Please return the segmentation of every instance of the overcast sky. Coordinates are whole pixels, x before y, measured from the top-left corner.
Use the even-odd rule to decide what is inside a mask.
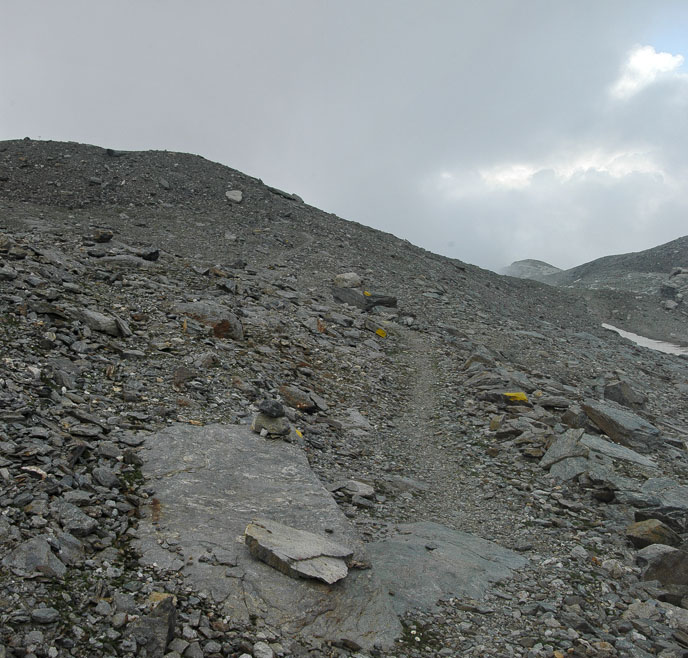
[[[688,234],[688,21],[688,2],[613,0],[219,0],[189,1],[0,0],[0,139],[25,137],[86,142],[121,149],[162,149],[199,153],[302,196],[306,202],[342,216],[392,233],[431,250],[494,270],[520,258],[540,258],[564,269],[607,254],[641,250]]]

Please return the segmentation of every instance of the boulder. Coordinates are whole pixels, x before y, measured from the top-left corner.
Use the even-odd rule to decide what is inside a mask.
[[[588,400],[581,405],[589,419],[602,431],[614,441],[642,453],[646,453],[656,449],[662,445],[661,435],[658,429],[636,414],[624,408],[607,403]]]
[[[681,544],[681,538],[670,528],[659,520],[655,519],[647,519],[647,520],[636,522],[626,528],[626,535],[635,548],[641,549],[653,544],[663,544],[671,546],[677,546]]]

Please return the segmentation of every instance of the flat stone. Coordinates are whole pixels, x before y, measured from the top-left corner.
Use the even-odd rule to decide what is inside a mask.
[[[638,453],[625,446],[611,442],[599,437],[588,434],[584,434],[580,439],[580,443],[595,452],[601,453],[611,458],[633,463],[637,465],[651,469],[657,469],[658,467],[655,461]]]
[[[50,624],[59,620],[60,614],[57,609],[50,607],[32,609],[31,616],[32,620],[40,624]]]
[[[662,444],[660,431],[655,427],[636,414],[624,408],[607,403],[588,400],[581,405],[590,420],[614,441],[641,453],[647,453],[661,446]]]
[[[249,524],[245,531],[246,543],[252,555],[288,575],[295,577],[310,577],[331,584],[345,577],[348,571],[345,559],[353,556],[353,550],[319,535],[287,526],[268,519],[258,519]]]
[[[402,629],[383,588],[373,570],[349,569],[348,576],[331,586],[309,578],[293,579],[250,555],[243,536],[247,525],[256,518],[279,519],[280,523],[322,536],[353,550],[356,563],[370,563],[364,547],[350,523],[310,467],[303,451],[291,443],[264,440],[243,426],[173,424],[163,431],[149,435],[145,442],[143,474],[155,486],[155,505],[148,505],[138,527],[139,538],[133,541],[143,564],[179,571],[197,590],[206,592],[226,615],[248,623],[253,616],[263,618],[269,627],[280,628],[285,636],[336,641],[348,640],[364,647],[391,646]],[[220,551],[234,567],[198,559],[210,553]]]
[[[236,203],[241,203],[243,199],[243,195],[242,191],[238,190],[230,190],[225,193],[225,197],[231,202]]]
[[[415,608],[430,609],[441,599],[452,597],[480,599],[487,591],[491,584],[508,578],[514,570],[527,564],[527,558],[487,540],[431,522],[420,522],[398,526],[399,534],[368,545],[374,569],[387,587],[393,607],[400,615]]]

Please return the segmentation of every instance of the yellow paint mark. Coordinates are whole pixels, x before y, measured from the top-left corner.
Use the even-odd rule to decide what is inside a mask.
[[[303,436],[302,432],[298,429],[295,429],[296,434],[300,437],[304,437]]]
[[[528,396],[523,392],[504,392],[504,396],[511,401],[517,402],[528,402]]]
[[[364,295],[369,297],[370,295],[371,297],[371,293],[367,291],[363,291],[363,293]]]
[[[383,329],[381,328],[377,328],[379,329],[376,329],[375,333],[381,337],[385,338],[387,336],[387,332]]]

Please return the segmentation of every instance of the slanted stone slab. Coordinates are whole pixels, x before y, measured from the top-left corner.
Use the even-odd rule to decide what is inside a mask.
[[[249,524],[245,531],[246,543],[252,555],[289,576],[314,578],[331,584],[347,576],[348,570],[345,558],[349,558],[354,554],[351,549],[319,535],[294,528],[266,519],[258,519]]]
[[[209,594],[227,616],[246,622],[255,616],[283,635],[336,642],[351,641],[367,649],[377,643],[389,648],[402,629],[386,593],[372,569],[350,568],[347,577],[331,585],[309,578],[293,579],[252,556],[245,543],[244,530],[255,519],[279,519],[280,523],[316,534],[351,549],[355,563],[371,563],[361,541],[333,499],[310,468],[304,452],[293,444],[265,440],[245,426],[213,425],[201,427],[177,423],[146,438],[142,471],[155,491],[139,527],[135,545],[142,555],[142,563],[179,571],[194,588]]]
[[[599,437],[588,434],[584,434],[580,439],[580,443],[595,452],[601,453],[613,459],[625,461],[650,469],[657,469],[658,467],[655,461],[642,455],[635,451],[622,445],[616,444]]]
[[[582,407],[589,419],[615,442],[641,453],[647,453],[662,446],[661,434],[659,430],[641,417],[627,409],[607,403],[598,402],[593,400],[587,400]]]
[[[440,600],[451,597],[465,597],[480,599],[486,592],[490,584],[501,581],[509,577],[514,569],[524,566],[527,561],[523,556],[487,540],[431,522],[420,522],[398,526],[399,534],[385,540],[368,545],[374,569],[388,588],[391,603],[400,615],[415,608],[426,609],[431,608]]]

